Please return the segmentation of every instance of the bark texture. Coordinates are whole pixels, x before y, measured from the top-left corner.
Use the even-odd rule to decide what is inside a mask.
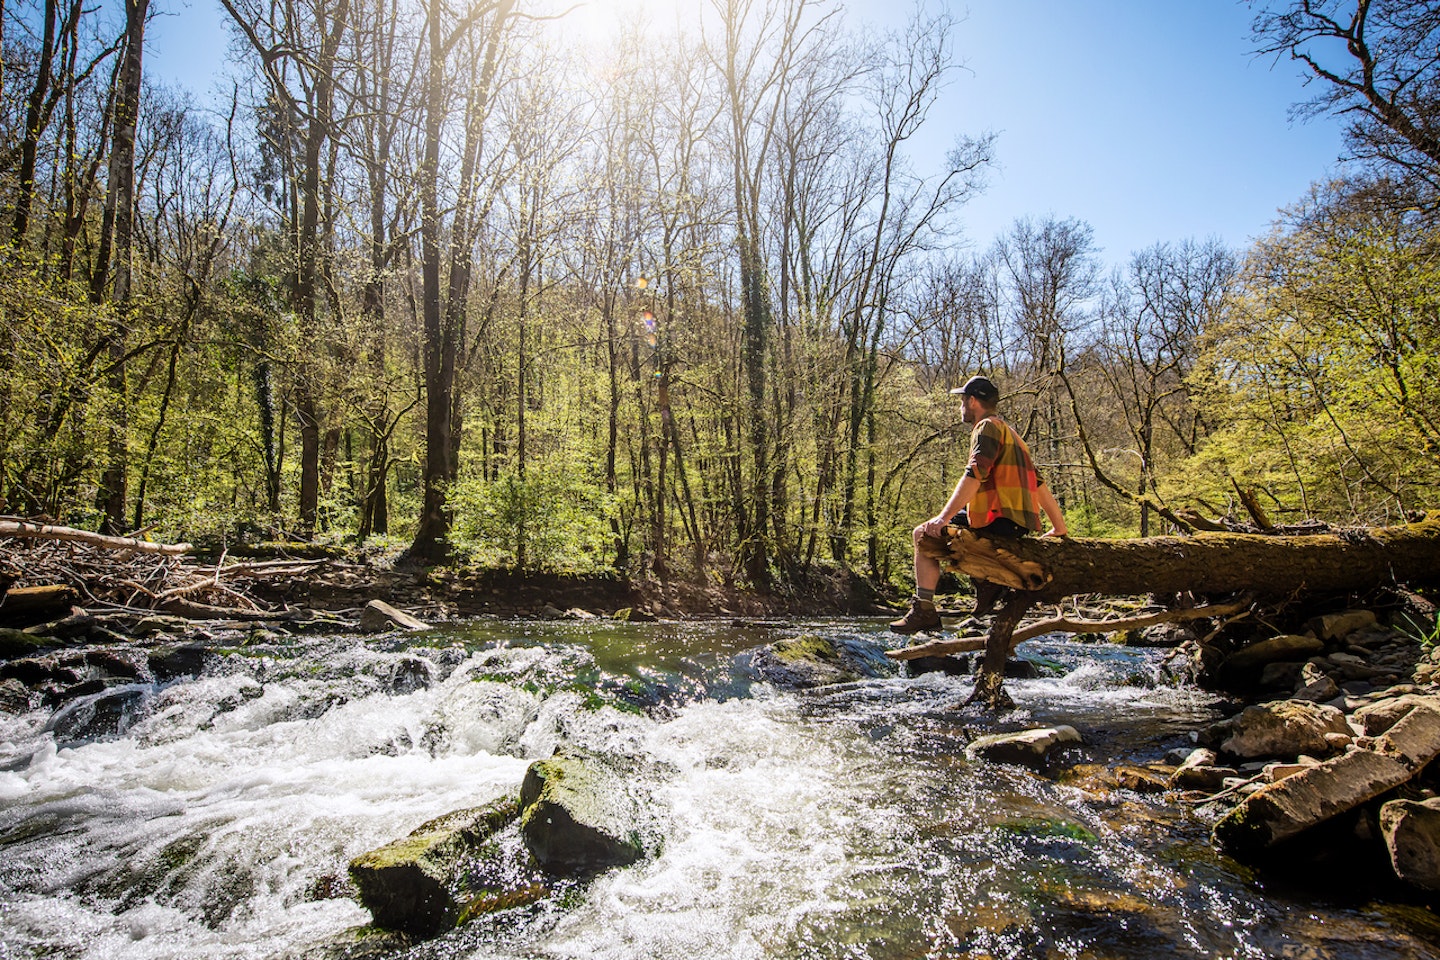
[[[927,538],[921,548],[950,569],[1028,592],[1033,602],[1051,602],[1079,593],[1125,594],[1189,592],[1201,596],[1245,591],[1261,597],[1355,589],[1396,582],[1415,584],[1440,581],[1440,512],[1433,512],[1418,522],[1389,527],[1306,535],[1203,533],[1190,537],[1156,537],[1126,540],[1028,538],[1014,541],[986,540],[952,527],[949,539]]]

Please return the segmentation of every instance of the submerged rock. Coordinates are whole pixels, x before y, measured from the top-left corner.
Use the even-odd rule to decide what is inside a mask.
[[[371,912],[376,926],[424,937],[432,937],[498,905],[511,906],[537,899],[546,892],[533,876],[528,878],[519,870],[519,882],[507,890],[476,883],[468,868],[490,839],[519,816],[520,806],[514,799],[504,799],[482,807],[457,811],[423,824],[410,835],[355,858],[348,868],[363,903]]]
[[[531,763],[521,788],[521,832],[529,849],[543,869],[564,875],[586,875],[609,867],[631,864],[657,849],[659,835],[652,799],[637,789],[637,780],[595,755],[568,748],[547,760]]]
[[[67,743],[104,739],[124,732],[144,714],[153,691],[149,684],[127,684],[80,697],[56,712],[47,723],[45,729],[52,732],[58,742]]]
[[[753,669],[762,679],[787,687],[807,688],[897,675],[901,668],[897,662],[885,657],[883,646],[852,637],[805,634],[795,637],[779,640],[755,652],[752,662]]]
[[[1072,726],[1059,725],[1054,727],[1038,728],[1011,733],[1003,733],[979,737],[966,746],[967,755],[997,762],[1018,764],[1034,768],[1043,767],[1051,758],[1052,752],[1066,745],[1080,745],[1084,740]]]

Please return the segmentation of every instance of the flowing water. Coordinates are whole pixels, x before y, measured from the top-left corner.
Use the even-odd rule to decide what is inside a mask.
[[[880,622],[854,620],[767,626],[482,623],[370,643],[354,638],[276,638],[233,647],[201,678],[132,690],[114,733],[84,741],[76,712],[0,718],[0,958],[294,958],[369,920],[346,883],[347,861],[440,814],[515,794],[528,763],[568,744],[645,759],[664,841],[657,856],[389,955],[399,958],[650,958],[1186,957],[1405,958],[1440,955],[1440,929],[1429,909],[1323,895],[1257,877],[1211,850],[1206,823],[1180,805],[1106,786],[1088,764],[1156,759],[1216,715],[1209,697],[1156,683],[1156,652],[1063,642],[1026,644],[1049,676],[1008,682],[1018,710],[1000,719],[1003,727],[1069,722],[1087,738],[1076,772],[1055,779],[964,757],[967,739],[998,727],[995,717],[956,706],[971,689],[968,677],[898,675],[809,692],[779,690],[754,678],[748,653],[759,644],[806,631],[845,641],[882,639]]]

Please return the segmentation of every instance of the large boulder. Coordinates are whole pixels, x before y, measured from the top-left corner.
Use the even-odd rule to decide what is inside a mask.
[[[1060,725],[1054,727],[1038,728],[1009,733],[994,734],[980,737],[966,746],[966,754],[973,758],[981,758],[1002,763],[1018,764],[1038,769],[1046,765],[1052,758],[1053,752],[1068,745],[1081,745],[1084,739],[1072,726]]]
[[[485,806],[457,811],[424,823],[408,836],[354,858],[348,867],[363,904],[370,910],[377,926],[421,937],[433,937],[478,914],[534,901],[549,892],[532,866],[521,862],[505,872],[476,870],[476,863],[488,842],[519,815],[520,806],[512,797]],[[504,881],[496,883],[487,873],[505,873]]]
[[[1230,854],[1243,858],[1252,857],[1279,842],[1299,834],[1335,816],[1353,809],[1409,780],[1413,772],[1401,761],[1366,750],[1355,750],[1273,783],[1250,795],[1216,823],[1213,832],[1215,842]]]
[[[521,832],[528,848],[544,870],[563,875],[584,876],[612,866],[628,865],[657,850],[661,833],[653,799],[641,785],[643,779],[636,771],[620,769],[605,758],[568,747],[549,759],[530,764],[521,787]]]
[[[1393,800],[1383,805],[1380,815],[1380,825],[1394,871],[1403,880],[1429,891],[1440,891],[1440,798],[1431,798],[1423,801]]]
[[[1401,719],[1417,707],[1426,706],[1440,710],[1440,697],[1411,694],[1405,694],[1400,696],[1387,698],[1358,708],[1353,715],[1353,719],[1361,728],[1364,735],[1373,737],[1381,735],[1389,730]]]
[[[1343,712],[1335,707],[1306,701],[1285,700],[1249,706],[1235,716],[1211,726],[1206,733],[1207,740],[1223,754],[1244,760],[1266,758],[1293,758],[1303,754],[1324,756],[1334,752],[1336,740],[1327,739],[1327,735],[1334,735],[1347,740],[1353,735]]]

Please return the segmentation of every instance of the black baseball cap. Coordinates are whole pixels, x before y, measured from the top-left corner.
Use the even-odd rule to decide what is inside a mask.
[[[992,403],[998,400],[1000,395],[999,391],[992,381],[983,376],[976,376],[969,379],[963,387],[955,388],[949,392],[954,395],[961,395],[974,397],[986,403]]]

